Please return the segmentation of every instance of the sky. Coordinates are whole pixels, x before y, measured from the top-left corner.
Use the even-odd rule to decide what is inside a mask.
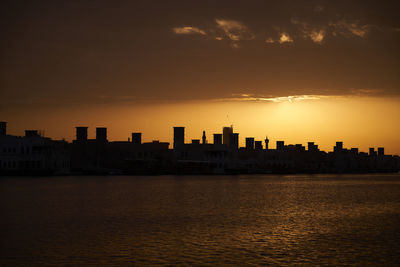
[[[314,140],[322,149],[331,150],[336,141],[343,141],[345,147],[358,147],[364,152],[370,147],[384,146],[389,153],[400,154],[399,134],[400,130],[400,21],[398,1],[328,1],[324,0],[304,1],[112,1],[97,0],[63,1],[5,1],[1,3],[0,14],[1,30],[0,57],[0,120],[8,122],[8,133],[22,135],[25,129],[41,129],[51,138],[72,140],[75,136],[75,126],[89,126],[89,136],[94,137],[95,127],[108,127],[109,140],[127,140],[133,130],[143,132],[144,141],[158,140],[172,142],[172,126],[186,126],[186,142],[200,138],[204,129],[210,142],[214,133],[221,132],[223,126],[233,125],[235,131],[240,132],[240,142],[251,136],[263,141],[267,135],[273,147],[276,140],[284,140],[288,143],[304,143]]]

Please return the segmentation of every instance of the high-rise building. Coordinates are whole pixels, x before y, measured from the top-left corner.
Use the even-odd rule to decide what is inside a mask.
[[[132,135],[132,143],[135,144],[141,144],[142,142],[142,133],[138,132],[132,132],[131,137]]]
[[[383,156],[384,154],[384,147],[378,147],[378,154],[379,156]]]
[[[206,133],[207,132],[203,131],[202,140],[202,144],[206,144],[207,142],[206,137]]]
[[[233,127],[223,127],[223,144],[227,145],[229,148],[230,143],[230,139],[231,135],[233,132]]]
[[[106,142],[107,140],[107,128],[103,127],[97,127],[96,130],[96,139],[97,141]]]
[[[175,149],[183,146],[184,144],[184,132],[185,128],[183,127],[173,127],[174,131],[173,148]]]
[[[0,136],[6,136],[7,134],[7,122],[0,122]]]
[[[88,127],[76,127],[76,140],[79,141],[87,141],[88,136],[88,132],[87,131]]]

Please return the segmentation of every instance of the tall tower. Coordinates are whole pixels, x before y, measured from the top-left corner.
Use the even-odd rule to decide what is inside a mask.
[[[184,144],[184,127],[173,127],[174,131],[173,148],[175,149],[183,146]]]
[[[0,136],[6,136],[7,134],[7,122],[0,122]]]
[[[207,142],[206,137],[206,133],[207,132],[203,131],[202,142],[202,144],[206,144]]]
[[[230,127],[223,127],[223,144],[228,146],[229,148],[230,143],[230,139],[231,135],[233,132],[233,128],[232,126]]]
[[[266,137],[265,142],[265,146],[266,148],[264,149],[268,150],[269,148],[269,140],[267,136]]]

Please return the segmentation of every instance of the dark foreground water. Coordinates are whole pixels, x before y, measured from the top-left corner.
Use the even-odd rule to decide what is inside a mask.
[[[92,177],[0,178],[0,266],[120,266],[169,264],[174,265],[315,265],[319,264],[340,265],[395,265],[400,263],[400,175],[289,176],[254,175],[248,176],[218,176]]]

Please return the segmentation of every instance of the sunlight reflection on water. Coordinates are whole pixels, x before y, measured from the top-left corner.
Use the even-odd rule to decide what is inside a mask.
[[[255,175],[251,176],[221,176],[87,177],[0,178],[1,215],[1,240],[0,265],[49,265],[54,266],[77,265],[82,266],[105,265],[151,265],[155,264],[192,265],[329,264],[373,264],[394,265],[400,261],[400,175],[288,176]]]

